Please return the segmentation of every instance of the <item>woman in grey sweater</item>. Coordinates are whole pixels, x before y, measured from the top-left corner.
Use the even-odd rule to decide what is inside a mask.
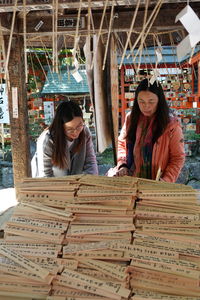
[[[43,131],[37,141],[36,151],[32,163],[32,177],[55,177],[85,173],[86,174],[98,174],[98,168],[91,136],[89,129],[84,125],[83,114],[78,104],[73,101],[61,102],[57,108],[55,116],[49,128]]]

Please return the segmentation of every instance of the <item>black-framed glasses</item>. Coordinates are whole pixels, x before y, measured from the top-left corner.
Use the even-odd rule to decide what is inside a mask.
[[[75,133],[77,131],[81,131],[85,125],[84,123],[83,123],[79,125],[75,128],[69,128],[69,129],[65,127],[66,128],[64,128],[66,133],[71,134]]]

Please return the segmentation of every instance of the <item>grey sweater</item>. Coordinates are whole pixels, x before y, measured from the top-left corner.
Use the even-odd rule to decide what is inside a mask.
[[[98,174],[98,170],[97,163],[92,140],[90,132],[88,128],[84,127],[85,134],[85,138],[78,152],[73,153],[73,148],[78,144],[78,139],[75,139],[71,144],[66,147],[66,154],[70,162],[69,169],[61,169],[57,167],[52,165],[52,160],[53,142],[49,130],[45,130],[40,136],[37,141],[36,152],[33,158],[31,163],[32,167],[32,177],[57,177],[69,175],[81,174],[85,173],[86,174]]]

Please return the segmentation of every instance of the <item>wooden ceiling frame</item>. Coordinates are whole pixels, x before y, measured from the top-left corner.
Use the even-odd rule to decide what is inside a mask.
[[[127,41],[126,34],[129,32],[133,14],[138,1],[134,0],[107,0],[104,22],[101,25],[103,9],[105,10],[105,1],[93,0],[82,0],[80,17],[85,19],[85,28],[78,28],[79,40],[79,47],[82,48],[85,42],[86,37],[88,34],[88,9],[91,9],[94,22],[94,28],[91,27],[89,35],[98,34],[101,26],[101,35],[105,35],[109,36],[109,31],[124,34],[124,40]],[[46,0],[43,4],[39,1],[26,0],[24,4],[22,0],[17,5],[16,11],[17,27],[14,27],[13,34],[24,35],[23,25],[24,15],[26,11],[26,20],[27,24],[26,29],[27,46],[41,47],[40,39],[43,38],[47,47],[52,47],[53,23],[52,13],[55,11],[55,0],[50,1]],[[157,17],[152,25],[149,35],[155,34],[164,36],[168,33],[182,31],[187,35],[180,21],[175,25],[175,18],[182,8],[186,6],[189,1],[175,0],[163,0],[161,8]],[[71,17],[77,20],[80,6],[80,0],[58,0],[57,6],[57,21]],[[0,13],[3,35],[9,35],[11,26],[11,18],[14,7],[13,5],[0,4]],[[145,9],[145,1],[141,0],[140,5],[134,25],[130,33],[131,39],[133,45],[138,34],[142,31],[143,25],[141,21],[144,19]],[[63,35],[68,37],[69,44],[67,46],[73,49],[77,28],[57,27],[56,35]],[[200,1],[192,0],[189,3],[196,13],[200,12]],[[148,10],[148,19],[157,1],[150,0]],[[113,14],[112,29],[109,25],[112,6],[114,9]],[[170,44],[170,40],[165,36],[162,45]],[[36,31],[35,28],[42,19],[43,23],[40,29]],[[174,41],[176,44],[181,41]]]
[[[34,3],[33,4],[31,0],[29,0],[25,6],[26,10],[28,11],[49,10],[53,10],[53,0],[45,1],[41,5],[41,1],[34,1]],[[71,10],[79,8],[80,0],[69,0],[67,1],[63,0],[59,0],[58,9],[67,9]],[[124,6],[129,7],[138,5],[137,4],[137,0],[108,0],[107,6]],[[0,13],[3,12],[12,12],[13,10],[14,5],[6,4],[6,1],[1,1],[4,3],[0,3]],[[100,9],[104,8],[105,0],[94,0],[92,1],[91,2],[91,8],[94,9]],[[184,3],[184,4],[188,2],[187,0],[163,0],[163,3],[170,4],[179,4]],[[88,8],[89,4],[89,0],[83,0],[82,3],[82,7],[84,8]],[[17,7],[17,11],[23,11],[24,7],[23,3],[19,3]],[[154,5],[157,3],[157,0],[151,0],[149,4]],[[199,0],[190,0],[189,3],[195,3],[199,2]],[[146,0],[141,0],[141,5],[145,6]]]

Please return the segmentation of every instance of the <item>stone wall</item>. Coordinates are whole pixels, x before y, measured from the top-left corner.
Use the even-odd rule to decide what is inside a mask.
[[[177,183],[179,183],[189,185],[196,189],[200,189],[200,157],[192,158],[188,157],[190,158],[187,158],[185,164],[177,181]],[[13,187],[13,174],[12,163],[10,162],[9,162],[4,161],[0,162],[0,169],[1,173],[0,180],[0,185],[2,185],[5,187]],[[104,164],[102,161],[98,160],[99,175],[105,175],[109,169],[113,167],[113,165],[108,164]]]
[[[177,181],[177,183],[182,183],[187,185],[191,185],[192,187],[196,189],[200,189],[200,156],[196,156],[198,157],[187,157],[186,160],[185,164]]]
[[[0,161],[0,187],[2,184],[2,186],[7,188],[8,187],[12,187],[14,186],[13,177],[13,172],[12,163],[7,161]]]

